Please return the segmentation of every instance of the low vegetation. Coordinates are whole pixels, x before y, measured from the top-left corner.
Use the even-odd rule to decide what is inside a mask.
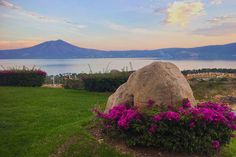
[[[140,110],[139,108],[133,107],[128,104],[122,104],[111,108],[107,114],[96,110],[97,116],[102,119],[102,129],[104,133],[112,138],[121,138],[130,146],[135,146],[139,145],[144,146],[150,146],[158,148],[158,149],[170,152],[177,152],[189,154],[214,155],[223,147],[230,143],[229,142],[233,135],[233,131],[236,130],[236,116],[227,105],[215,104],[210,102],[198,104],[195,108],[186,98],[181,104],[174,107],[170,106],[165,109],[160,109],[156,106],[154,101],[150,100],[148,102],[145,110]]]
[[[125,83],[132,72],[116,72],[116,73],[90,74],[83,74],[73,79],[65,79],[64,82],[64,86],[65,88],[78,89],[85,89],[89,91],[106,92],[114,92],[121,84]]]
[[[222,101],[225,103],[229,103],[233,106],[234,102],[233,103],[225,101],[225,98],[229,97],[236,98],[236,79],[217,78],[213,78],[208,80],[198,79],[193,79],[189,80],[190,86],[192,87],[194,94],[195,98],[200,101],[211,101],[218,102]]]
[[[107,92],[114,92],[119,86],[127,81],[130,74],[129,72],[117,72],[119,73],[98,74],[88,75],[87,77],[83,77],[82,80],[83,80],[85,89],[89,91]]]
[[[45,72],[41,70],[32,68],[33,69],[28,69],[24,67],[22,69],[20,68],[13,68],[4,70],[0,70],[0,86],[32,86],[30,87],[40,86],[44,83],[46,76],[46,72]]]
[[[85,89],[83,80],[81,78],[77,78],[75,79],[68,79],[64,80],[63,88],[64,87],[66,89]]]
[[[56,76],[47,76],[46,79],[45,83],[48,84],[53,84],[51,83],[58,84],[63,84],[64,87],[68,89],[86,89],[90,91],[97,91],[101,92],[108,91],[113,91],[127,80],[132,71],[128,72],[126,71],[122,71],[124,72],[108,73],[101,73],[81,74],[71,73],[55,75]],[[182,71],[183,74],[187,76],[187,75],[196,74],[215,73],[219,73],[220,77],[224,77],[223,73],[224,74],[228,74],[230,75],[236,73],[236,69],[199,69],[197,70],[186,70]],[[211,76],[212,78],[213,79],[217,77],[218,75],[214,76]],[[204,75],[205,78],[208,75]],[[200,77],[199,80],[201,79]]]
[[[236,75],[236,69],[229,69],[219,68],[215,68],[209,69],[211,68],[207,68],[203,69],[198,69],[188,70],[184,70],[181,72],[185,75],[190,74],[207,73],[235,73]]]

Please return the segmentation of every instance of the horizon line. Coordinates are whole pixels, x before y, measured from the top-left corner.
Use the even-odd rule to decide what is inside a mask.
[[[80,47],[79,45],[72,43],[66,41],[62,39],[54,39],[56,40],[51,40],[39,42],[38,43],[31,46],[26,47],[5,49],[0,49],[0,51],[16,50],[23,49],[31,48],[38,45],[43,44],[47,42],[54,42],[61,41],[66,43],[77,47],[80,48],[90,49],[104,51],[150,51],[154,50],[169,49],[187,49],[203,47],[210,46],[221,46],[225,45],[232,44],[236,43],[236,41],[234,42],[230,42],[219,44],[214,44],[204,45],[189,47],[167,47],[151,49],[115,49],[109,50],[96,48],[84,47]]]

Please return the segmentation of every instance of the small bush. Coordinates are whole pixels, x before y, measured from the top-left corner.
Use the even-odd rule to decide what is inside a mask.
[[[41,86],[44,82],[46,76],[46,72],[39,70],[34,69],[30,70],[24,69],[19,69],[15,70],[1,70],[0,73],[0,85],[3,86],[31,86],[33,87],[37,86]]]
[[[82,79],[65,79],[63,83],[64,88],[69,89],[84,89],[84,83]]]
[[[84,86],[85,89],[90,91],[105,92],[114,92],[119,86],[127,81],[129,77],[132,72],[121,72],[117,73],[114,74],[112,73],[100,74],[94,74],[84,75],[81,79],[83,80]]]
[[[233,130],[236,130],[236,117],[228,106],[221,104],[216,104],[209,102],[200,104],[195,107],[194,108],[186,98],[179,107],[168,107],[168,109],[157,109],[153,101],[148,101],[147,108],[151,109],[144,112],[134,107],[122,104],[114,107],[107,113],[103,113],[97,110],[95,110],[98,117],[102,119],[102,128],[104,133],[109,136],[115,138],[121,138],[125,141],[127,145],[132,146],[139,145],[156,147],[162,150],[192,154],[212,155],[218,152],[221,148],[229,143],[233,133]]]

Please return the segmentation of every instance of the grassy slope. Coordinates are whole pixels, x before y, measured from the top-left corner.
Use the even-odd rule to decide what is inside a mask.
[[[99,157],[122,156],[113,149],[104,144],[99,144],[86,132],[85,127],[90,121],[92,118],[92,113],[89,111],[96,105],[104,106],[106,100],[108,95],[106,94],[96,93],[74,90],[55,89],[35,88],[0,87],[0,156],[9,157],[17,156],[18,157],[45,157],[53,153],[57,150],[57,147],[64,143],[71,137],[75,137],[78,141],[76,143],[69,146],[65,151],[64,156],[81,156],[85,157],[94,156]],[[233,140],[229,147],[223,150],[225,157],[234,157],[236,153],[236,140]]]
[[[77,141],[76,146],[76,154],[80,156],[102,156],[120,156],[118,153],[104,144],[100,145],[87,133],[83,126],[87,124],[92,117],[91,109],[97,104],[104,105],[108,95],[104,94],[94,93],[82,91],[58,89],[32,88],[2,87],[0,87],[0,157],[11,157],[15,156],[20,157],[45,157],[50,155],[56,150],[58,146],[65,142],[71,136],[76,137]],[[66,150],[67,154],[71,156],[70,151]]]
[[[234,95],[236,90],[236,79],[232,79],[227,81],[222,81],[219,79],[214,79],[216,80],[204,81],[191,81],[190,84],[193,90],[194,95],[196,99],[200,100],[211,101],[215,101],[214,98],[215,95],[220,95],[227,96],[232,95],[230,96],[236,96],[236,95]]]

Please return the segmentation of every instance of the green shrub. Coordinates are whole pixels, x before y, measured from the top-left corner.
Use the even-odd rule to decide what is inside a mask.
[[[236,73],[236,69],[232,69],[218,68],[211,68],[213,69],[209,68],[204,68],[202,69],[196,69],[188,70],[184,70],[181,72],[185,75],[190,74],[205,73]]]
[[[94,74],[84,75],[80,78],[82,79],[84,84],[84,88],[89,91],[106,92],[114,92],[119,86],[127,81],[129,77],[132,72],[121,72],[117,73],[113,73],[99,74]]]
[[[34,87],[36,86],[40,86],[44,83],[46,75],[46,72],[39,70],[31,69],[33,70],[22,69],[19,69],[15,70],[1,70],[0,73],[0,85],[3,86],[30,86]]]
[[[78,78],[79,79],[65,79],[63,83],[64,88],[69,89],[84,89],[84,83],[82,79]]]

